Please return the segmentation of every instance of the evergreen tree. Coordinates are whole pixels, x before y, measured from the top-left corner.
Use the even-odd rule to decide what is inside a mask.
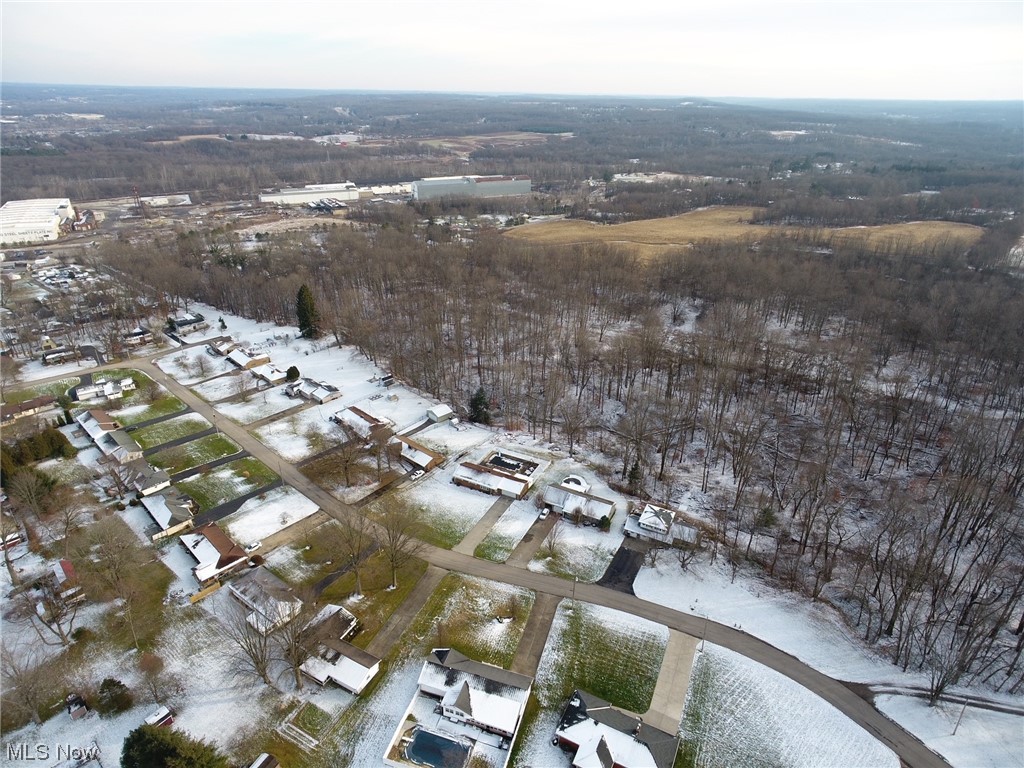
[[[481,385],[471,398],[469,405],[469,417],[471,421],[483,424],[491,424],[491,415],[489,409],[489,400],[483,387]]]
[[[291,382],[297,381],[300,377],[300,372],[298,368],[293,365],[288,368],[286,372],[286,381]]]
[[[122,749],[121,762],[122,768],[229,768],[228,760],[212,746],[202,741],[196,740],[179,731],[148,725],[143,725],[131,732],[125,740]]]
[[[307,284],[303,284],[300,288],[297,295],[296,309],[300,334],[303,338],[316,339],[321,335],[320,318],[312,292]]]

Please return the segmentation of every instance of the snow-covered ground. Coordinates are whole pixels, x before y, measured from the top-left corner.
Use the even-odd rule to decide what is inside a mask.
[[[261,442],[271,448],[284,459],[291,462],[300,461],[333,446],[341,444],[347,439],[340,427],[329,420],[329,415],[324,414],[329,405],[320,407],[314,406],[274,421],[256,430],[255,434]]]
[[[779,591],[741,569],[733,582],[730,567],[722,560],[713,565],[702,559],[682,572],[676,559],[667,551],[654,568],[644,567],[633,582],[637,597],[740,628],[761,638],[836,679],[869,683],[927,687],[927,674],[911,672],[906,673],[860,643],[832,609],[795,594]],[[877,696],[877,707],[958,767],[1019,765],[1024,754],[1024,718],[969,707],[954,737],[950,735],[961,706],[945,704],[929,709],[926,700],[909,696]],[[991,696],[1021,705],[1021,697]],[[767,744],[775,737],[766,732]]]
[[[817,768],[821,766],[859,766],[865,768],[898,768],[900,762],[894,753],[832,706],[797,683],[762,665],[733,652],[708,643],[696,660],[684,720],[684,738],[695,738],[698,744],[696,765],[702,768],[728,768],[739,765],[755,768],[783,765],[795,768]]]
[[[547,548],[544,544],[527,566],[531,571],[570,574],[585,582],[596,582],[603,575],[623,540],[622,526],[616,523],[620,519],[618,515],[609,532],[604,532],[593,526],[577,526],[568,520],[560,519],[548,537],[554,535],[557,541],[555,558],[548,557]]]
[[[519,543],[530,528],[537,519],[539,513],[531,499],[512,503],[491,529],[482,544],[487,553],[486,557],[497,562],[504,562]]]
[[[261,540],[315,513],[319,509],[318,505],[293,488],[285,486],[269,491],[263,498],[257,497],[246,501],[238,511],[223,519],[220,524],[229,534],[233,540],[243,545]]]
[[[455,485],[450,481],[459,464],[450,461],[446,466],[432,471],[419,480],[404,486],[400,492],[402,497],[409,502],[424,509],[426,513],[426,520],[431,526],[448,531],[455,537],[455,543],[462,539],[484,515],[498,497]]]

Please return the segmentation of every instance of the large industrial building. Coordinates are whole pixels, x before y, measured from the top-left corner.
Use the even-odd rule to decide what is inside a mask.
[[[346,182],[323,184],[313,184],[298,188],[283,188],[278,191],[260,194],[259,199],[260,203],[266,203],[282,205],[303,205],[328,200],[344,202],[359,200],[359,190],[353,182]]]
[[[63,229],[70,229],[76,219],[76,213],[68,198],[50,198],[13,201],[6,202],[0,209],[0,245],[23,244],[57,240]]]
[[[467,176],[435,177],[421,179],[412,183],[414,200],[430,200],[448,197],[471,197],[480,198],[525,195],[531,193],[531,179],[525,176],[492,176],[468,175]]]

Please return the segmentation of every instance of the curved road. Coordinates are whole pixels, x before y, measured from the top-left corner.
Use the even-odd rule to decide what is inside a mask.
[[[510,584],[564,598],[574,598],[645,618],[729,649],[779,672],[827,701],[895,752],[905,766],[920,768],[950,765],[914,736],[886,717],[844,684],[812,668],[795,657],[745,632],[594,584],[573,583],[554,576],[485,560],[424,544],[420,557],[432,565],[448,570]],[[284,481],[304,494],[333,516],[354,510],[319,487],[240,426],[226,417],[161,370],[149,359],[136,358],[114,367],[131,367],[140,369],[162,384],[173,394],[216,425],[252,455],[279,473]],[[167,355],[166,350],[151,357]]]

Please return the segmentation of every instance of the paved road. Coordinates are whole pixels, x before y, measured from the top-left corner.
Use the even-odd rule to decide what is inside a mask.
[[[800,684],[834,706],[894,751],[905,765],[914,768],[949,765],[909,733],[874,709],[870,704],[842,683],[815,670],[794,657],[744,632],[593,584],[576,584],[547,574],[537,573],[505,563],[493,563],[425,544],[421,556],[434,567],[515,585],[558,597],[570,597],[642,617],[695,637],[706,636],[707,641],[725,647],[771,668]],[[282,479],[308,497],[333,517],[340,517],[351,508],[314,484],[291,464],[282,462],[276,454],[240,426],[222,416],[217,422],[223,431],[256,458],[278,471]],[[116,367],[129,366],[143,370],[197,412],[213,421],[216,410],[147,360],[135,359]],[[530,531],[540,540],[547,531],[536,523]]]

